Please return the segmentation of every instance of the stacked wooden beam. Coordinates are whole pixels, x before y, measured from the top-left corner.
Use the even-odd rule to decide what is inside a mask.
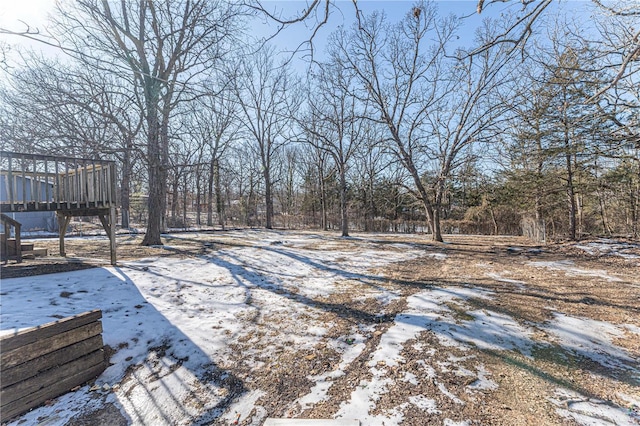
[[[0,338],[0,420],[4,422],[72,389],[100,375],[106,367],[102,336],[101,310],[94,310]]]

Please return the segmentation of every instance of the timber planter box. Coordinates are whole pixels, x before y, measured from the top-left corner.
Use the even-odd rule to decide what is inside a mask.
[[[4,422],[72,389],[100,375],[106,367],[102,336],[101,311],[95,310],[25,330],[0,338],[0,421]]]

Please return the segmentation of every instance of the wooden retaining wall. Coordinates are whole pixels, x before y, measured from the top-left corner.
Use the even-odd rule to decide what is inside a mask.
[[[100,375],[106,367],[102,336],[101,310],[94,310],[0,338],[0,421],[4,422],[72,389]]]

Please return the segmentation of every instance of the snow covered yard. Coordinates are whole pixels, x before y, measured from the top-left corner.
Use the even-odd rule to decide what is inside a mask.
[[[2,280],[0,321],[2,334],[94,309],[103,309],[104,343],[109,346],[110,366],[92,385],[79,388],[17,419],[11,424],[224,424],[261,425],[267,417],[356,418],[364,425],[573,424],[640,425],[640,263],[629,248],[609,263],[599,253],[615,254],[616,248],[597,245],[597,253],[577,247],[581,257],[558,251],[528,247],[523,239],[450,237],[449,243],[434,245],[421,235],[360,235],[345,239],[328,234],[248,230],[168,236],[166,245],[157,250],[161,255],[119,262],[118,266]]]

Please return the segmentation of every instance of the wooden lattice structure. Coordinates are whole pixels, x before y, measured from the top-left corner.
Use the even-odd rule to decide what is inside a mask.
[[[19,212],[56,211],[59,225],[60,254],[65,257],[64,238],[68,225],[72,217],[85,216],[98,216],[110,240],[111,263],[115,265],[116,259],[115,228],[116,220],[116,165],[113,161],[30,154],[0,151],[0,211],[4,213]]]

